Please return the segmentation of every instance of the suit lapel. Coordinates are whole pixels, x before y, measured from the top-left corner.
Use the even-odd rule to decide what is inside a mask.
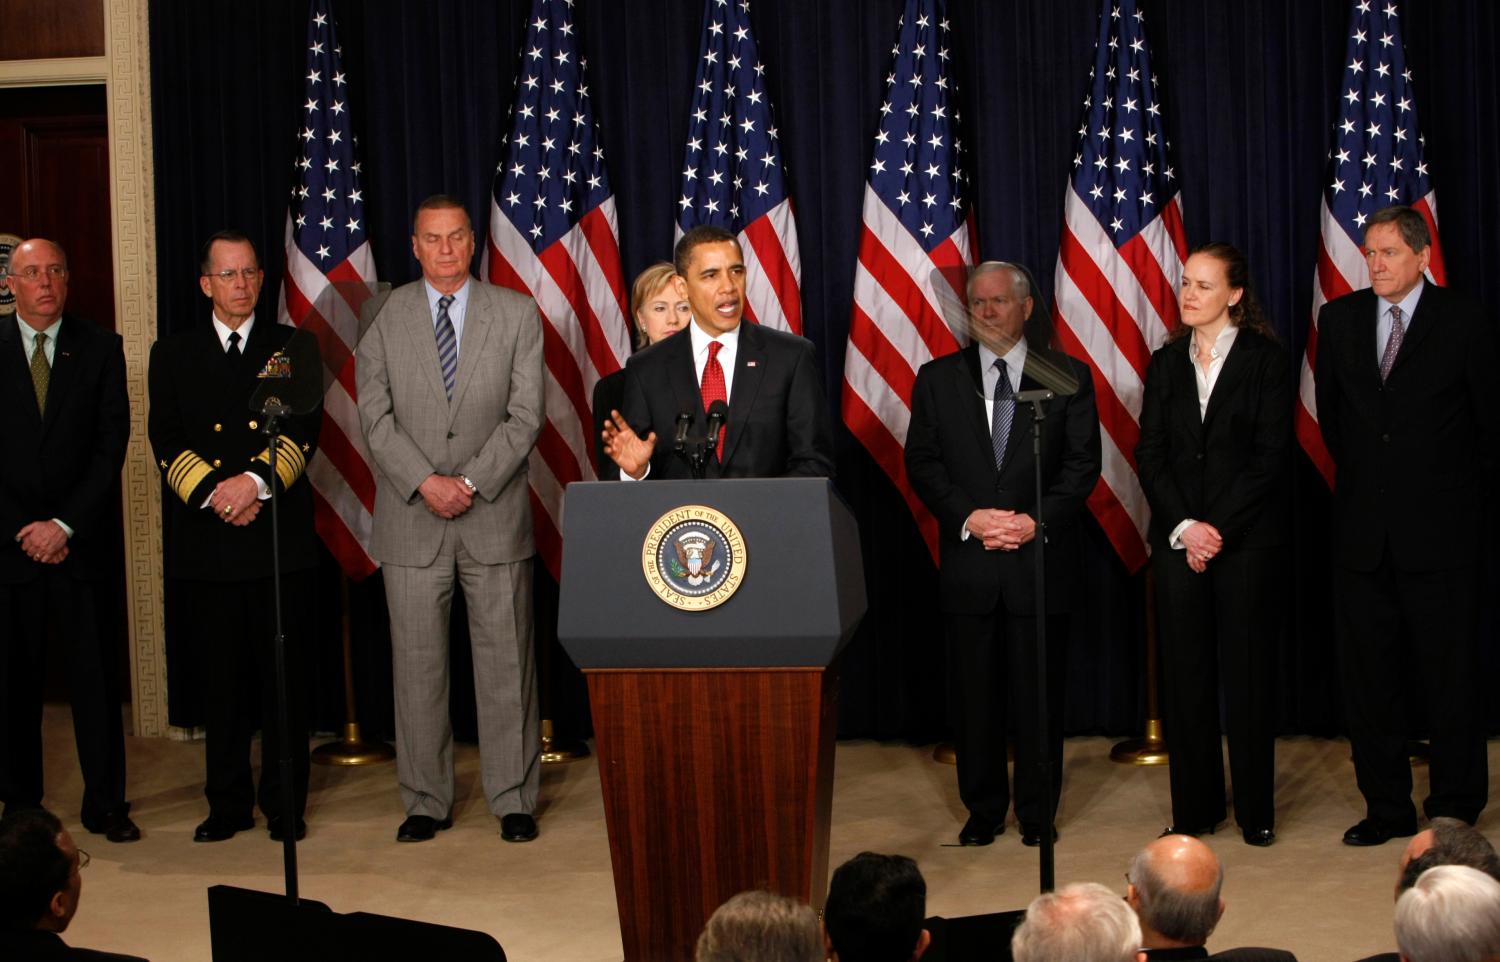
[[[1251,363],[1250,354],[1253,350],[1247,342],[1252,335],[1243,329],[1236,337],[1212,390],[1205,413],[1201,420],[1203,431],[1207,431],[1217,411],[1224,406],[1223,398],[1232,398],[1237,390],[1237,386],[1246,374]],[[1196,374],[1193,376],[1193,395],[1196,399]]]
[[[724,450],[721,468],[729,463],[743,434],[743,428],[756,401],[763,380],[766,361],[765,345],[758,326],[742,319],[736,356],[733,387],[729,402],[732,415],[726,427]]]
[[[1377,299],[1372,290],[1366,287],[1351,308],[1358,311],[1358,316],[1353,326],[1354,334],[1354,355],[1357,360],[1358,370],[1365,372],[1362,378],[1377,386],[1380,384],[1379,367],[1379,350],[1383,350],[1383,344],[1377,349]]]
[[[47,397],[47,403],[42,421],[43,436],[57,420],[63,400],[69,396],[70,386],[76,379],[85,340],[78,321],[64,315],[53,357]],[[30,373],[28,369],[26,382],[30,383]]]
[[[991,428],[986,410],[984,382],[980,368],[978,347],[972,344],[962,350],[955,389],[958,393],[958,403],[963,416],[975,434],[976,442],[989,451],[993,451]]]
[[[40,417],[23,340],[20,335],[14,315],[0,317],[0,371],[12,372],[4,380],[10,384],[17,410],[29,413],[34,422],[39,423]]]
[[[437,350],[433,315],[428,304],[425,284],[418,284],[410,290],[409,302],[405,304],[392,304],[388,302],[385,309],[394,309],[398,318],[402,319],[413,363],[417,366],[440,402],[447,405],[449,401],[442,377]],[[461,357],[465,346],[460,344],[459,348]],[[470,308],[475,305],[471,294]]]
[[[467,388],[475,372],[493,321],[489,296],[473,278],[468,281],[470,292],[465,314],[463,336],[459,348],[459,363],[456,375],[455,392],[449,408],[449,421],[450,427],[459,408]],[[437,362],[436,347],[436,338],[434,334],[433,341],[433,361]],[[446,393],[439,377],[439,391]]]
[[[1434,303],[1438,298],[1433,295],[1435,286],[1431,281],[1427,281],[1416,308],[1408,322],[1401,346],[1392,366],[1392,373],[1419,348],[1420,343],[1437,324],[1438,309]],[[1385,311],[1386,305],[1382,302],[1380,309]]]
[[[667,356],[666,370],[676,412],[692,412],[694,430],[701,434],[705,423],[705,415],[695,369],[691,336],[686,330],[667,338],[663,348]]]

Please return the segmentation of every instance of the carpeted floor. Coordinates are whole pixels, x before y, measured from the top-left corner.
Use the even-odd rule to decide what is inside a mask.
[[[524,846],[504,843],[480,799],[477,748],[459,745],[456,825],[430,843],[397,845],[393,836],[401,818],[393,764],[355,769],[313,768],[308,837],[299,847],[301,893],[342,912],[363,910],[488,931],[499,939],[511,960],[601,962],[622,957],[596,764],[593,759],[544,769],[539,840]],[[206,962],[210,956],[205,887],[218,882],[282,892],[282,850],[258,827],[220,844],[193,844],[191,831],[207,812],[201,793],[203,744],[128,738],[130,795],[144,839],[118,846],[83,831],[77,820],[81,790],[67,709],[49,704],[46,715],[47,803],[94,859],[85,872],[81,909],[65,937],[71,944],[147,956],[155,962]],[[1339,837],[1363,812],[1345,742],[1298,738],[1278,743],[1278,844],[1266,850],[1245,846],[1232,823],[1207,840],[1225,862],[1228,910],[1210,946],[1260,944],[1291,948],[1303,962],[1345,962],[1393,948],[1390,920],[1399,841],[1368,850],[1343,846]],[[905,853],[917,859],[929,884],[928,914],[950,917],[1024,907],[1037,890],[1036,851],[1022,847],[1014,824],[988,849],[952,845],[963,819],[952,767],[932,762],[931,747],[850,740],[837,747],[830,865],[864,850]],[[1166,768],[1131,768],[1108,761],[1109,739],[1081,738],[1068,741],[1057,862],[1057,882],[1093,880],[1124,892],[1123,873],[1132,855],[1170,820]],[[1500,774],[1500,742],[1490,743],[1492,797]],[[1493,840],[1500,831],[1500,817],[1491,809],[1479,824]],[[1417,798],[1425,794],[1425,769],[1417,768]]]

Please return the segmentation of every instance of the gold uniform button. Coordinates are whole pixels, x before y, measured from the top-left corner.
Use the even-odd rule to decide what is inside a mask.
[[[250,420],[248,423],[248,427],[252,430],[256,430],[259,426],[257,420]]]
[[[222,423],[215,423],[213,426],[213,431],[217,433],[222,431]]]
[[[221,467],[221,460],[216,458],[212,461],[212,465],[215,469]]]

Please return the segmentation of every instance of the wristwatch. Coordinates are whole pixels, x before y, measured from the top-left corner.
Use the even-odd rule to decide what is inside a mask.
[[[477,495],[477,487],[467,476],[463,475],[458,476],[468,489],[471,495]]]

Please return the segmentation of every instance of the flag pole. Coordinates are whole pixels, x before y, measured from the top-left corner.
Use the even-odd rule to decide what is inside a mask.
[[[350,592],[348,575],[340,575],[342,614],[341,620],[344,685],[346,709],[341,739],[320,746],[312,752],[311,761],[324,765],[359,766],[378,764],[392,759],[396,756],[390,745],[380,741],[367,741],[363,738],[357,716],[353,669]]]
[[[1169,764],[1169,754],[1163,734],[1160,707],[1158,637],[1156,613],[1156,596],[1153,572],[1148,566],[1144,579],[1146,602],[1146,711],[1145,730],[1142,737],[1122,741],[1113,746],[1110,757],[1113,762],[1137,766],[1156,766]]]

